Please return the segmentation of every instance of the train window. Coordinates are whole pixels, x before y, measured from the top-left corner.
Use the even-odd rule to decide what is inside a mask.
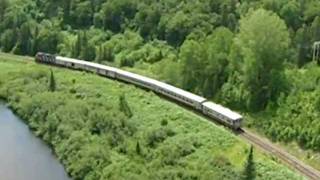
[[[75,64],[73,63],[71,63],[71,65],[73,68]]]

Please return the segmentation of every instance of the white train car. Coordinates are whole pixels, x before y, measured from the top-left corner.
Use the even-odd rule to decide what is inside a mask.
[[[230,109],[224,107],[218,104],[216,104],[212,102],[207,101],[202,104],[203,106],[202,110],[203,114],[207,115],[215,119],[217,119],[221,121],[225,124],[235,129],[236,129],[240,128],[242,121],[243,117],[239,114],[230,110]]]
[[[80,60],[70,58],[60,57],[62,56],[57,56],[56,59],[57,62],[63,62],[64,65],[69,68],[75,69],[88,71],[99,74],[100,75],[108,77],[115,78],[117,69],[112,67],[107,66],[94,63]]]
[[[200,104],[207,100],[206,99],[202,97],[189,92],[176,87],[170,85],[159,81],[158,80],[156,84],[158,88],[158,93],[159,93],[177,100],[185,104],[193,107],[198,110],[201,110],[202,108],[202,104]]]
[[[96,73],[103,76],[120,80],[126,82],[131,83],[138,86],[146,88],[182,103],[192,107],[206,115],[213,118],[230,127],[234,129],[240,128],[243,119],[241,115],[226,108],[222,106],[209,101],[202,97],[181,89],[159,81],[136,74],[112,67],[86,61],[79,60],[75,59],[52,55],[44,53],[37,53],[36,58],[36,62],[56,65],[78,70],[82,70],[91,72]]]
[[[139,75],[129,72],[117,69],[117,79],[119,79],[140,86],[147,88],[165,96],[176,100],[180,102],[193,107],[199,110],[201,110],[201,103],[205,101],[206,101],[206,99],[189,92],[183,90],[159,81]]]
[[[79,70],[85,70],[85,62],[83,61],[78,60],[64,57],[56,56],[56,64],[62,65],[69,68]]]
[[[153,79],[149,78],[136,74],[122,70],[118,69],[116,71],[116,79],[117,79],[134,84],[151,90],[156,90],[156,87]]]

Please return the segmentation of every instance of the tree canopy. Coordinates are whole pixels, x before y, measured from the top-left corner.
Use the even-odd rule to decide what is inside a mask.
[[[297,141],[302,146],[312,149],[319,150],[318,126],[314,125],[319,114],[317,97],[319,89],[319,73],[316,65],[312,62],[312,46],[315,41],[320,41],[320,0],[200,0],[159,0],[155,1],[145,0],[58,0],[54,1],[42,0],[0,0],[0,51],[23,55],[33,56],[39,51],[92,61],[131,70],[172,84],[244,113],[266,113],[265,120],[246,121],[249,125],[253,125],[274,139],[285,141]],[[151,139],[156,142],[162,139],[153,134]],[[304,79],[304,84],[297,80],[299,78]],[[300,106],[305,108],[302,112]]]
[[[281,74],[283,71],[283,63],[285,62],[290,41],[288,31],[284,21],[282,20],[275,14],[262,9],[256,10],[258,11],[251,12],[240,21],[240,31],[235,40],[235,45],[243,59],[241,72],[243,75],[244,86],[248,96],[248,106],[252,109],[260,109],[265,107],[268,101],[276,100],[276,98],[282,90],[280,86],[283,86],[281,79]]]

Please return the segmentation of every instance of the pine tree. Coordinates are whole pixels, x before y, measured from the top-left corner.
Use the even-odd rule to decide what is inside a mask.
[[[30,26],[32,24],[28,23],[25,23],[21,26],[20,31],[19,41],[20,45],[20,51],[22,55],[32,54],[32,40]]]
[[[136,153],[139,155],[141,155],[141,148],[139,142],[139,140],[136,145]]]
[[[124,94],[123,94],[119,97],[120,107],[120,111],[122,111],[126,116],[130,118],[133,115],[131,110],[126,99]]]
[[[96,61],[99,63],[103,62],[101,61],[104,60],[104,48],[102,44],[100,45],[99,46],[97,52]]]
[[[53,92],[56,90],[56,84],[53,72],[51,69],[51,73],[49,83],[49,89],[52,93]]]
[[[312,41],[314,42],[316,41],[320,41],[320,16],[317,16],[314,20],[311,26]]]
[[[88,40],[86,31],[83,31],[82,35],[81,44],[80,51],[79,55],[80,53],[80,58],[86,60],[91,60],[89,59],[88,58],[89,51],[88,46]]]
[[[37,26],[35,27],[34,28],[33,37],[34,37],[32,41],[32,55],[35,55],[38,51],[38,47],[39,45],[38,40],[39,42],[37,35],[38,37],[39,31],[40,31],[38,26]]]
[[[82,42],[82,33],[80,32],[78,32],[77,37],[77,39],[74,45],[74,50],[72,54],[72,55],[74,58],[78,58],[81,52]]]
[[[311,47],[310,36],[310,30],[308,26],[307,25],[303,25],[297,32],[296,34],[296,38],[298,49],[298,56],[297,63],[299,67],[301,67],[310,59],[311,55],[312,54],[308,52],[311,52],[310,47]]]
[[[4,18],[5,10],[9,7],[9,3],[8,0],[0,0],[0,22],[2,22]]]
[[[245,165],[245,168],[243,174],[243,178],[241,179],[246,180],[251,180],[255,179],[256,174],[255,171],[255,166],[253,156],[253,146],[251,146],[249,152],[247,159],[247,161]]]
[[[95,54],[95,50],[96,52],[95,46],[90,43],[89,44],[89,39],[87,35],[87,32],[85,31],[84,30],[81,36],[81,41],[79,57],[80,58],[84,60],[90,61],[94,60],[96,55]]]

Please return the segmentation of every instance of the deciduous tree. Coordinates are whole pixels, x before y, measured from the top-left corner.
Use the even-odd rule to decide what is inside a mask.
[[[249,12],[246,16],[241,19],[240,24],[240,32],[237,36],[235,42],[240,51],[240,52],[243,57],[243,76],[246,89],[249,95],[248,100],[248,108],[258,110],[264,108],[269,100],[275,99],[278,95],[281,88],[281,84],[278,80],[281,75],[283,67],[283,62],[285,61],[290,41],[287,28],[283,20],[273,13],[259,8],[258,10]]]

